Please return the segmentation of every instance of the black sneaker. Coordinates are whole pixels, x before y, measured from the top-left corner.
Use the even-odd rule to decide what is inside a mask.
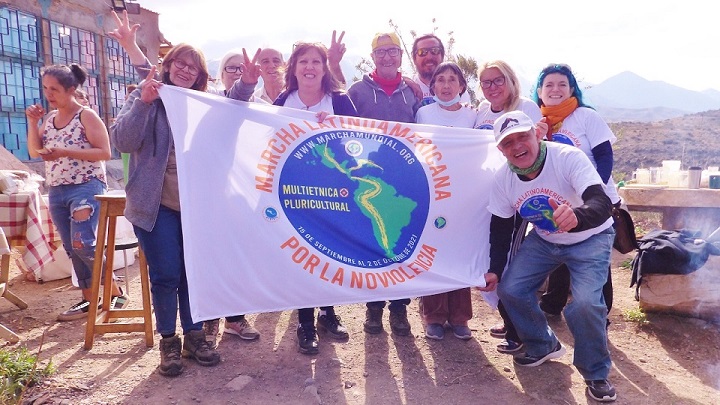
[[[318,316],[317,323],[318,330],[326,331],[332,338],[340,340],[348,339],[349,335],[346,328],[341,324],[341,320],[339,316],[332,314],[327,314]]]
[[[543,356],[535,357],[537,356],[532,356],[527,353],[523,356],[514,357],[514,362],[520,366],[531,367],[539,366],[543,363],[548,360],[555,359],[560,357],[566,353],[566,349],[562,346],[560,342],[557,342],[555,348],[550,352]]]
[[[519,351],[524,347],[523,343],[511,340],[505,339],[501,343],[497,345],[497,351],[501,353],[507,354],[511,354],[515,353]]]
[[[586,380],[587,390],[588,394],[594,399],[601,402],[611,402],[616,400],[617,396],[616,391],[613,385],[607,380]]]
[[[506,333],[506,328],[504,324],[500,324],[494,326],[490,328],[489,332],[491,336],[496,338],[505,339]]]
[[[318,340],[315,325],[312,323],[304,323],[298,325],[297,330],[298,343],[299,347],[299,352],[303,354],[316,354],[319,352],[318,345]]]
[[[73,305],[67,310],[58,315],[57,320],[60,321],[70,321],[78,319],[86,318],[88,315],[90,304],[90,302],[84,299],[79,302]],[[101,305],[98,303],[98,310],[101,310]]]

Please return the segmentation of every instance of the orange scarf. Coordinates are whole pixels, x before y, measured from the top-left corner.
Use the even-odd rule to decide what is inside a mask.
[[[578,102],[576,97],[570,97],[558,105],[552,106],[542,106],[540,107],[542,115],[545,117],[548,125],[548,140],[551,140],[552,134],[556,133],[561,127],[564,119],[572,113],[578,106]]]

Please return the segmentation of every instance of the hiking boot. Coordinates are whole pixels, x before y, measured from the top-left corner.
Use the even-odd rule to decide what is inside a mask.
[[[322,330],[328,333],[332,338],[340,340],[348,339],[349,335],[346,328],[342,325],[340,317],[334,314],[329,313],[327,314],[318,316],[317,323],[318,330]]]
[[[226,318],[224,333],[235,335],[239,337],[244,340],[255,340],[260,337],[260,333],[244,318],[236,322],[229,322]]]
[[[443,340],[445,331],[443,325],[436,323],[431,323],[426,326],[425,332],[425,336],[430,339],[437,340]]]
[[[526,353],[524,356],[519,356],[514,358],[514,362],[520,366],[531,367],[539,366],[547,360],[556,359],[560,357],[566,353],[565,348],[558,341],[555,348],[550,352],[543,356],[532,356]]]
[[[181,356],[181,341],[179,336],[175,335],[168,338],[162,338],[160,341],[159,346],[161,357],[161,361],[158,370],[161,375],[172,377],[177,376],[183,372],[183,366]]]
[[[390,311],[389,321],[391,329],[393,333],[399,336],[406,336],[410,334],[411,327],[408,321],[407,316],[407,311],[405,305],[401,309],[395,310]]]
[[[312,323],[304,323],[298,325],[297,330],[298,343],[299,347],[299,352],[303,354],[317,354],[319,350],[318,349],[318,340],[315,325]]]
[[[206,340],[212,349],[217,349],[217,339],[219,331],[219,325],[220,319],[214,319],[212,320],[208,320],[203,322],[203,330],[205,334]]]
[[[518,342],[511,340],[506,339],[496,346],[498,352],[506,354],[511,354],[515,353],[519,351],[524,347],[523,343]]]
[[[613,385],[607,380],[586,380],[587,390],[588,394],[594,399],[601,402],[611,402],[616,400],[617,396],[616,391]]]
[[[84,299],[79,302],[73,305],[67,310],[58,315],[57,320],[60,321],[70,321],[78,319],[86,318],[88,315],[90,304],[90,302]],[[98,309],[99,311],[102,305],[98,304]]]
[[[459,339],[464,340],[469,340],[472,338],[472,334],[471,330],[468,326],[464,325],[454,325],[452,326],[453,334],[454,336]]]
[[[491,336],[497,338],[504,339],[506,335],[506,329],[504,324],[500,324],[495,326],[491,327],[489,331]]]
[[[220,361],[220,355],[207,343],[205,332],[202,330],[195,330],[185,333],[182,351],[182,356],[186,358],[190,358],[194,360],[202,366],[216,366]]]
[[[383,332],[382,318],[383,312],[383,308],[376,308],[368,307],[366,310],[366,319],[363,325],[364,331],[371,334],[379,334]]]

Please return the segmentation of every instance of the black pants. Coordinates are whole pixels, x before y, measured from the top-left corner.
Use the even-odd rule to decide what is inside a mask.
[[[557,315],[561,313],[567,303],[570,290],[570,275],[568,267],[563,264],[554,270],[550,275],[548,281],[548,287],[546,292],[541,296],[540,305],[544,312]],[[613,289],[612,282],[611,271],[609,268],[607,280],[603,287],[603,294],[608,312],[609,313],[612,307],[613,301]]]

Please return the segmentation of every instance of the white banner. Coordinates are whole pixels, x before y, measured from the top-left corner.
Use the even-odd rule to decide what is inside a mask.
[[[314,113],[256,103],[245,103],[166,85],[160,92],[170,120],[176,147],[186,266],[193,320],[197,321],[231,315],[424,296],[469,286],[484,285],[482,276],[489,264],[489,215],[486,206],[494,172],[505,160],[495,147],[492,132],[389,122],[333,115],[318,124]]]

